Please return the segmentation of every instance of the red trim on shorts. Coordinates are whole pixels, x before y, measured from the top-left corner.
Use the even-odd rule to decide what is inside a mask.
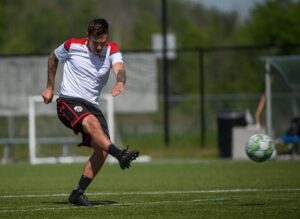
[[[78,117],[76,117],[77,119],[71,124],[72,128],[76,125],[79,120],[88,115],[92,113],[89,112],[87,112],[83,114]]]
[[[61,112],[60,112],[62,115],[63,116],[69,121],[71,121],[71,120],[65,113]]]
[[[60,100],[57,100],[57,102],[60,114],[67,120],[70,122],[71,120],[72,119],[68,117],[63,111],[64,106],[62,106],[62,102],[64,101]]]
[[[62,101],[62,104],[68,108],[76,118],[77,120],[78,118],[78,117],[76,113],[74,111],[66,102]]]

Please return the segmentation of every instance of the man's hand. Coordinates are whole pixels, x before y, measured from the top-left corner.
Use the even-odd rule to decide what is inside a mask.
[[[125,90],[125,86],[123,82],[118,82],[113,86],[112,91],[112,96],[116,96],[124,92]]]
[[[54,90],[49,88],[46,88],[42,94],[43,100],[44,98],[44,103],[47,104],[51,103],[52,101],[52,99],[54,95]]]

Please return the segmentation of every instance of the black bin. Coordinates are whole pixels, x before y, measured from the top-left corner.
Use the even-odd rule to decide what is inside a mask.
[[[246,118],[246,113],[243,111],[220,111],[217,116],[218,132],[218,136],[219,156],[222,158],[231,158],[232,156],[232,131],[233,127],[238,126],[245,126],[247,125]]]

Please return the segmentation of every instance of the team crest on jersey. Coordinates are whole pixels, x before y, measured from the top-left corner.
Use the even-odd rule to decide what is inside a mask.
[[[75,106],[74,109],[76,112],[82,112],[83,110],[82,106]]]

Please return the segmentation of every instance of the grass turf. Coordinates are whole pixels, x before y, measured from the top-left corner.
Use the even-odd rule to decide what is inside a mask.
[[[82,168],[82,164],[54,165],[43,165],[31,166],[27,164],[4,165],[0,166],[0,218],[147,218],[299,218],[300,212],[300,161],[282,161],[274,160],[263,163],[256,163],[249,161],[195,160],[186,160],[159,160],[154,162],[142,164],[134,164],[129,170],[121,171],[117,165],[105,165],[101,173],[86,191],[90,201],[94,202],[95,206],[90,208],[72,206],[67,203],[68,194],[78,181]]]

